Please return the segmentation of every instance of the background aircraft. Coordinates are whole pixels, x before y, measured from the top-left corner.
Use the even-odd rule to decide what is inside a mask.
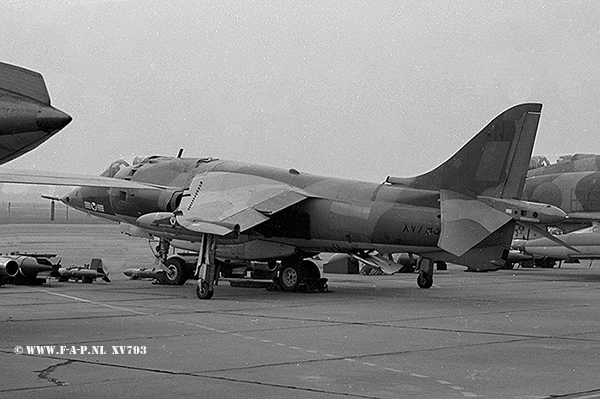
[[[519,201],[535,138],[541,110],[541,104],[522,104],[509,109],[497,117],[447,161],[432,171],[413,178],[389,177],[381,184],[317,176],[297,171],[209,158],[149,157],[129,165],[123,161],[114,162],[95,182],[77,189],[62,199],[66,204],[89,213],[130,224],[135,234],[160,237],[164,264],[169,262],[166,255],[170,240],[184,240],[194,245],[199,254],[194,275],[198,276],[197,295],[204,300],[213,296],[213,283],[217,275],[215,258],[233,260],[280,261],[279,281],[284,289],[294,290],[305,280],[316,280],[321,276],[317,266],[307,258],[320,252],[338,252],[353,253],[376,250],[382,253],[408,252],[420,255],[418,285],[423,288],[432,287],[433,261],[448,261],[472,268],[494,270],[503,266],[508,254],[515,224],[556,223],[564,219],[564,212],[550,205]],[[188,279],[182,264],[170,263],[172,281],[181,283]],[[45,179],[3,176],[3,182],[48,183]],[[103,184],[110,188],[88,187]],[[66,178],[62,184],[74,184]]]
[[[533,157],[530,165],[534,167],[529,170],[523,195],[525,200],[540,201],[558,206],[567,213],[568,218],[557,226],[562,234],[558,235],[565,245],[561,245],[524,228],[516,229],[513,247],[531,258],[524,262],[533,262],[537,265],[552,267],[557,261],[600,258],[600,188],[600,156],[592,154],[561,155],[556,163],[552,164],[543,156]]]
[[[553,165],[545,156],[533,156],[530,163],[530,169],[528,173],[528,177],[531,177],[540,175],[557,174],[577,172],[587,172],[600,171],[600,155],[592,154],[576,154],[572,155],[561,155]]]
[[[600,220],[600,156],[589,154],[576,154],[566,161],[556,163],[529,170],[523,194],[523,199],[547,203],[562,208],[569,216],[569,220],[561,225],[566,233],[583,227],[581,223],[590,224],[590,220]]]
[[[559,236],[562,241],[575,249],[572,249],[558,244],[544,237],[529,239],[515,239],[512,246],[523,254],[531,256],[536,265],[551,267],[558,261],[574,261],[584,259],[600,259],[600,222],[594,220],[591,226]]]
[[[9,64],[0,62],[0,164],[5,163],[33,149],[51,137],[67,125],[73,118],[51,106],[50,98],[42,75],[36,72]]]

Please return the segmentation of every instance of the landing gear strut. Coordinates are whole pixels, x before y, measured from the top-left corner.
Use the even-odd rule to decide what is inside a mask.
[[[201,244],[197,262],[196,273],[198,279],[196,289],[196,294],[199,299],[211,299],[214,294],[214,286],[218,277],[215,259],[216,243],[215,237],[213,235],[204,233],[206,234],[202,234]]]
[[[170,242],[168,239],[164,238],[160,238],[159,243],[159,244],[156,248],[157,252],[156,256],[163,265],[166,264],[167,259],[170,247]]]
[[[417,285],[421,288],[426,289],[430,288],[433,284],[433,270],[434,262],[430,259],[426,258],[422,258],[419,262],[418,267],[419,274],[417,278]]]
[[[157,279],[159,283],[163,284],[176,285],[185,283],[185,280],[181,281],[182,273],[177,273],[181,271],[174,265],[168,265],[168,257],[170,246],[170,241],[164,238],[160,238],[159,244],[156,248],[156,256],[158,260],[160,269],[157,273]]]

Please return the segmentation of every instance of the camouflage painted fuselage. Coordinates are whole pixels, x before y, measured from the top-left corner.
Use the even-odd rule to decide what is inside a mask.
[[[112,177],[172,187],[188,187],[194,176],[215,172],[225,172],[263,177],[295,187],[313,195],[300,203],[274,215],[271,219],[239,237],[219,240],[224,244],[233,244],[258,239],[288,244],[309,251],[339,251],[344,252],[356,249],[381,249],[387,252],[439,250],[436,246],[441,229],[439,215],[439,191],[433,191],[319,176],[288,170],[223,160],[159,157],[152,157],[139,164],[123,168]],[[179,189],[159,191],[81,187],[69,194],[64,200],[71,206],[98,216],[133,224],[142,215],[154,212],[171,211],[177,209]]]
[[[385,253],[410,252],[425,256],[429,269],[433,260],[449,261],[475,268],[496,269],[506,260],[515,223],[562,219],[565,213],[544,204],[523,203],[520,199],[543,105],[533,103],[517,105],[501,113],[445,162],[429,172],[410,178],[389,177],[381,184],[311,175],[302,172],[232,161],[154,156],[135,162],[133,166],[117,161],[103,174],[110,188],[79,188],[63,199],[67,204],[97,215],[128,223],[132,234],[195,242],[218,239],[217,253],[224,257],[251,260],[280,259],[327,251],[350,252],[375,249]],[[130,182],[127,188],[116,188],[113,182]],[[200,247],[199,252],[206,253],[206,247]]]
[[[529,171],[523,195],[526,200],[548,203],[559,207],[569,214],[594,213],[600,212],[600,156],[592,155],[575,155],[571,160],[535,169]]]

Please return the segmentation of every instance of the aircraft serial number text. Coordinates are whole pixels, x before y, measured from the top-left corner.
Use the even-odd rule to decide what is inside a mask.
[[[114,355],[142,355],[147,354],[147,346],[125,346],[121,345],[108,347],[103,345],[97,346],[89,346],[81,345],[77,346],[57,345],[38,345],[36,346],[17,346],[13,349],[16,354],[38,355],[105,355],[109,354]]]

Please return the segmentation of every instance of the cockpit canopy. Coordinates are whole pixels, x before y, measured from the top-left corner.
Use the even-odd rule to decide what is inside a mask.
[[[572,154],[562,155],[557,158],[555,163],[553,164],[544,156],[531,156],[530,162],[529,169],[534,169],[552,165],[561,164],[569,162],[575,162],[590,158],[595,158],[598,156],[595,154],[585,154],[580,153],[576,154]]]
[[[102,172],[101,176],[113,178],[118,172],[124,168],[131,166],[128,162],[122,159],[120,159],[111,163],[111,165],[103,172]],[[162,157],[155,155],[151,156],[134,156],[132,166],[134,166],[144,164],[149,162],[154,159]]]
[[[157,155],[147,156],[143,156],[139,155],[134,157],[133,162],[133,166],[134,166],[151,162],[153,160],[160,158],[171,158],[169,157],[165,157]]]
[[[131,165],[125,160],[121,159],[114,161],[101,175],[101,176],[113,178],[121,171],[124,169],[129,168],[129,172],[124,172],[117,177],[119,178],[129,178],[143,166],[149,164],[157,164],[165,162],[168,162],[170,169],[174,170],[187,171],[202,164],[209,163],[217,160],[218,159],[209,157],[203,158],[178,158],[156,155],[149,156],[135,156]]]
[[[122,158],[111,163],[111,165],[103,172],[102,172],[101,176],[113,178],[117,172],[118,172],[122,169],[131,165],[124,160]]]

